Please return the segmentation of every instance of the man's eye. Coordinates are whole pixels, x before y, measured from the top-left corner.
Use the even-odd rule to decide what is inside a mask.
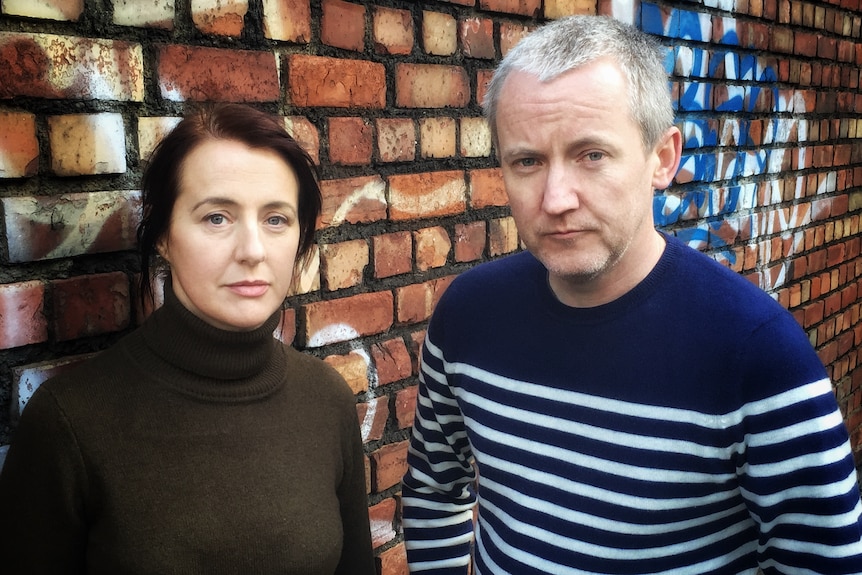
[[[525,167],[531,167],[535,166],[537,162],[534,158],[523,158],[517,161],[517,162],[520,166]]]
[[[220,225],[224,223],[226,218],[221,214],[211,214],[206,218],[209,223],[216,225]]]
[[[604,158],[604,154],[601,152],[591,152],[587,154],[587,156],[590,161],[598,161]]]

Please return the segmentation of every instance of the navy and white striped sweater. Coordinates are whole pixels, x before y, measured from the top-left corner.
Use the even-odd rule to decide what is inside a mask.
[[[862,507],[846,431],[825,371],[795,319],[755,285],[670,237],[660,263],[638,287],[613,303],[590,309],[567,308],[552,296],[543,266],[526,252],[476,267],[455,280],[437,306],[425,341],[416,418],[403,487],[403,521],[411,573],[466,574],[474,531],[474,504],[478,496],[474,553],[476,574],[754,574],[760,566],[765,573],[846,574],[862,572]]]

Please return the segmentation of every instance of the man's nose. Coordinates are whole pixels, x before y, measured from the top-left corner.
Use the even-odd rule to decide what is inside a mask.
[[[547,171],[542,198],[542,208],[544,212],[551,214],[558,214],[577,209],[579,205],[579,198],[576,179],[570,170],[563,163],[551,163]]]

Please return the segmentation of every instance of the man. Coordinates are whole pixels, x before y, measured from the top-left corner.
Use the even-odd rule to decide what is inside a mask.
[[[403,486],[403,520],[411,573],[466,574],[472,558],[475,574],[666,574],[842,573],[862,573],[862,507],[847,435],[823,366],[792,316],[750,282],[654,228],[651,216],[653,191],[669,185],[679,165],[682,135],[674,126],[662,48],[647,35],[609,18],[586,16],[555,21],[530,35],[507,55],[490,84],[485,104],[513,214],[527,251],[476,268],[460,276],[443,295],[429,327],[424,348],[416,419]]]

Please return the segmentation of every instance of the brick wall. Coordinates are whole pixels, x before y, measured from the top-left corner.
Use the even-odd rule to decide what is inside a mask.
[[[673,186],[655,197],[656,223],[759,284],[793,312],[830,371],[859,457],[862,453],[862,367],[857,366],[857,349],[862,337],[858,297],[862,267],[859,232],[862,182],[860,66],[862,58],[860,1],[716,0],[653,3],[609,0],[469,0],[348,2],[339,0],[0,0],[0,449],[0,459],[23,403],[45,378],[106,347],[138,324],[146,312],[136,307],[134,241],[142,162],[189,103],[205,100],[243,101],[284,116],[285,124],[320,163],[325,197],[316,255],[291,303],[284,338],[337,367],[355,391],[368,462],[369,506],[381,575],[406,573],[398,519],[398,489],[413,415],[418,348],[435,301],[459,271],[519,249],[479,102],[494,62],[540,21],[575,13],[609,13],[659,36],[673,49],[668,64],[685,138],[685,160]]]

